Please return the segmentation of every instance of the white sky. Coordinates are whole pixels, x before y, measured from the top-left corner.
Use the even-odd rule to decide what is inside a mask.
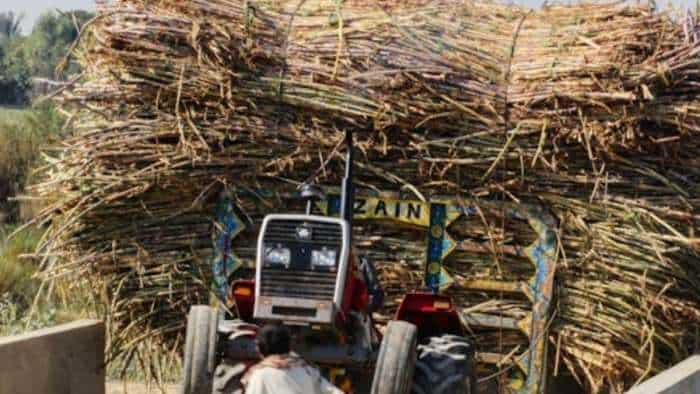
[[[94,0],[0,0],[0,12],[9,11],[13,11],[17,13],[23,13],[25,17],[22,24],[23,32],[28,33],[40,15],[47,10],[55,9],[68,10],[81,9],[94,10]],[[690,8],[694,9],[697,0],[657,0],[658,6],[665,6],[672,3],[675,8],[679,7],[685,9]],[[544,0],[512,0],[513,3],[535,7],[541,5]]]
[[[0,0],[0,12],[11,11],[18,13],[24,14],[24,18],[22,22],[22,29],[24,33],[29,33],[32,27],[40,15],[45,11],[54,9],[67,10],[83,9],[88,10],[94,10],[94,0]]]

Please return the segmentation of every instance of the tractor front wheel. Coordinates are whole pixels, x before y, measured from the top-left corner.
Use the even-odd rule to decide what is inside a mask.
[[[417,329],[415,325],[402,321],[391,321],[387,326],[380,348],[371,389],[371,394],[408,394],[411,390],[414,368],[416,361]]]
[[[216,309],[202,305],[198,305],[191,308],[187,321],[187,325],[183,372],[184,376],[182,387],[182,394],[212,394],[213,383],[216,360],[218,315]]]

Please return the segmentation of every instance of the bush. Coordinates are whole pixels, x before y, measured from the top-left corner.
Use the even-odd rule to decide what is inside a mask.
[[[36,271],[35,265],[28,261],[22,261],[20,258],[21,254],[33,253],[41,235],[41,231],[34,229],[26,229],[10,239],[5,238],[15,228],[6,226],[0,228],[0,299],[11,302],[16,305],[18,309],[23,310],[30,305],[38,289],[39,282],[33,276]]]
[[[11,335],[73,321],[82,318],[95,318],[97,311],[94,300],[84,283],[76,278],[54,283],[52,292],[39,294],[41,280],[35,276],[37,269],[36,261],[20,256],[33,253],[44,231],[37,228],[28,228],[8,239],[7,236],[15,230],[16,226],[0,226],[0,336]]]
[[[30,64],[28,60],[29,56],[25,47],[27,40],[25,37],[17,37],[10,40],[6,40],[0,43],[0,105],[24,105],[28,103],[31,86],[31,71]]]
[[[17,205],[7,200],[21,192],[32,168],[38,163],[40,150],[44,145],[52,142],[60,137],[62,123],[62,119],[56,111],[48,106],[36,109],[23,111],[0,109],[0,224],[5,215],[4,221],[16,221],[18,212]]]

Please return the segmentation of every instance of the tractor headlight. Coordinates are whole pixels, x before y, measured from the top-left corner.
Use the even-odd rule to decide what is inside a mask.
[[[335,267],[337,259],[337,251],[334,249],[329,249],[325,247],[320,250],[312,250],[311,262],[313,267],[323,267],[328,268]]]
[[[284,265],[287,267],[289,267],[291,260],[291,252],[289,248],[285,248],[278,245],[277,247],[265,247],[264,252],[264,260],[265,264],[276,265]]]

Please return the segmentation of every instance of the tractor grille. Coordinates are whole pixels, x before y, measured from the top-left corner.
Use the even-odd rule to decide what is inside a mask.
[[[262,296],[268,296],[324,300],[328,301],[332,300],[334,296],[337,273],[325,272],[299,271],[291,271],[280,269],[266,268],[261,271],[261,283],[260,292]]]
[[[312,270],[310,259],[310,251],[319,247],[326,247],[341,250],[343,243],[343,236],[342,227],[336,223],[318,222],[301,220],[282,219],[278,220],[271,220],[266,226],[263,240],[264,244],[282,244],[292,249],[293,263],[288,269],[280,267],[265,267],[261,268],[260,289],[260,295],[265,296],[299,298],[330,301],[334,298],[336,282],[338,277],[337,268],[330,271]],[[310,239],[303,240],[297,239],[297,229],[301,226],[311,229],[312,234]]]
[[[322,246],[330,246],[340,248],[342,244],[342,229],[339,224],[298,220],[275,220],[268,223],[264,237],[264,242],[276,243],[299,242],[296,236],[296,228],[302,225],[311,229],[312,233],[312,239],[304,242]]]

